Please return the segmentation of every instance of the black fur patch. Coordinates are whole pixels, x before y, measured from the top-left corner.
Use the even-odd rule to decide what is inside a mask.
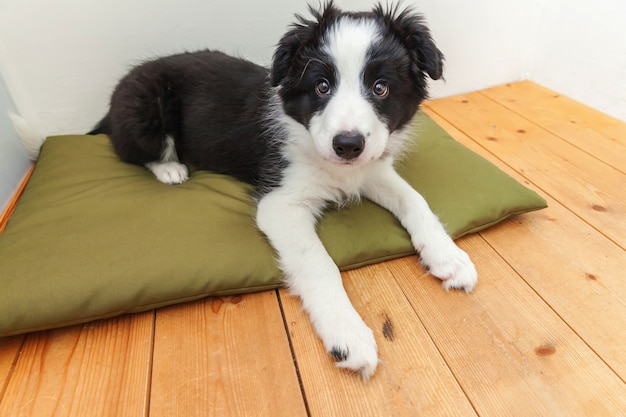
[[[343,361],[347,359],[348,357],[348,352],[338,347],[333,347],[330,352],[331,355],[338,361]]]

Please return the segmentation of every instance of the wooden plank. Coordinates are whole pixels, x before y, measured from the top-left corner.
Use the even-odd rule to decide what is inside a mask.
[[[19,356],[24,340],[24,335],[0,338],[0,402],[1,402],[15,364]]]
[[[309,408],[311,417],[328,416],[413,416],[422,415],[434,417],[441,416],[473,416],[475,412],[462,391],[422,325],[396,284],[384,263],[342,273],[346,289],[356,309],[374,332],[377,341],[381,363],[373,377],[366,383],[356,374],[336,368],[333,361],[314,332],[307,316],[302,310],[299,299],[289,296],[284,289],[280,293]],[[424,271],[414,264],[413,272],[418,280]]]
[[[455,125],[460,130],[508,165],[528,178],[544,192],[563,204],[602,233],[618,244],[621,248],[626,249],[626,195],[623,191],[626,187],[626,176],[620,172],[507,109],[480,93],[474,93],[428,102],[427,107]]]
[[[153,341],[153,313],[146,313],[141,315],[129,316],[51,331],[29,334],[26,338],[21,354],[13,372],[0,406],[0,416],[104,416],[146,416],[150,369],[151,352]]]
[[[478,234],[459,239],[460,246],[472,256],[480,277],[479,284],[472,294],[442,291],[436,279],[422,279],[416,283],[414,259],[401,259],[392,263],[392,270],[399,284],[479,415],[492,416],[589,416],[597,417],[622,415],[626,407],[626,385],[612,371],[524,282]]]
[[[484,238],[533,288],[622,378],[626,381],[626,338],[623,333],[626,328],[626,281],[623,276],[626,269],[626,258],[624,251],[580,219],[555,200],[546,196],[549,205],[547,209],[522,215],[509,222],[480,233]],[[509,167],[435,113],[428,111],[429,115],[459,142],[489,160],[521,183],[541,193],[530,181]]]
[[[268,291],[255,294],[206,299],[198,302],[161,309],[157,313],[157,318],[150,417],[195,416],[266,416],[270,417],[289,416],[306,416],[306,411],[275,291]]]
[[[569,98],[554,92],[531,82],[527,81],[499,86],[481,91],[482,94],[490,98],[566,141],[603,161],[622,173],[626,173],[626,123],[594,110]]]

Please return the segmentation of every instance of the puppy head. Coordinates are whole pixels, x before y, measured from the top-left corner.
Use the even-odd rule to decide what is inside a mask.
[[[443,56],[434,44],[421,16],[409,9],[399,10],[397,6],[385,8],[380,4],[370,12],[350,13],[341,11],[330,1],[320,10],[309,8],[313,17],[310,21],[298,15],[298,20],[282,38],[274,55],[271,78],[272,85],[278,89],[284,112],[308,131],[319,155],[326,160],[341,164],[364,164],[395,152],[400,147],[394,142],[400,139],[398,133],[411,120],[419,105],[427,96],[427,76],[436,80],[442,76]]]

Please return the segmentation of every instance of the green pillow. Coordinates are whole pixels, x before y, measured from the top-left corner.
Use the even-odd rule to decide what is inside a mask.
[[[70,325],[127,313],[143,311],[213,295],[222,295],[271,289],[282,284],[272,249],[254,223],[255,210],[249,195],[251,188],[229,177],[204,171],[193,172],[188,182],[175,186],[162,184],[145,168],[120,162],[106,136],[75,135],[48,138],[42,149],[39,161],[17,207],[0,239],[0,336]],[[400,173],[423,194],[454,238],[480,230],[512,215],[545,207],[546,201],[455,141],[426,115],[421,113],[413,130],[415,146],[398,165]],[[330,210],[319,223],[319,234],[332,257],[343,270],[414,253],[407,233],[390,213],[370,202],[364,202],[342,210]]]

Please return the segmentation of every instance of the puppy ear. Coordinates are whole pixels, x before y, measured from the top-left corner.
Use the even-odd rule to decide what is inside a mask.
[[[425,20],[420,14],[416,13],[410,8],[399,11],[399,5],[389,6],[385,10],[380,3],[374,8],[373,12],[381,18],[387,26],[404,45],[410,53],[415,67],[414,71],[428,74],[432,80],[436,80],[442,77],[444,56],[436,46],[432,38],[429,30],[425,24]]]
[[[271,75],[271,83],[274,87],[279,85],[285,78],[289,76],[295,59],[299,53],[309,47],[313,47],[321,38],[321,36],[330,22],[335,20],[341,11],[335,7],[333,1],[329,0],[319,11],[310,4],[308,7],[313,19],[309,20],[300,15],[296,15],[297,22],[291,25],[290,29],[280,40],[273,57]]]
[[[291,28],[280,40],[277,48],[274,53],[273,58],[271,72],[271,85],[274,87],[278,86],[288,75],[294,58],[303,46],[303,40],[310,38],[311,29],[300,16],[296,16],[301,23],[294,23]]]

